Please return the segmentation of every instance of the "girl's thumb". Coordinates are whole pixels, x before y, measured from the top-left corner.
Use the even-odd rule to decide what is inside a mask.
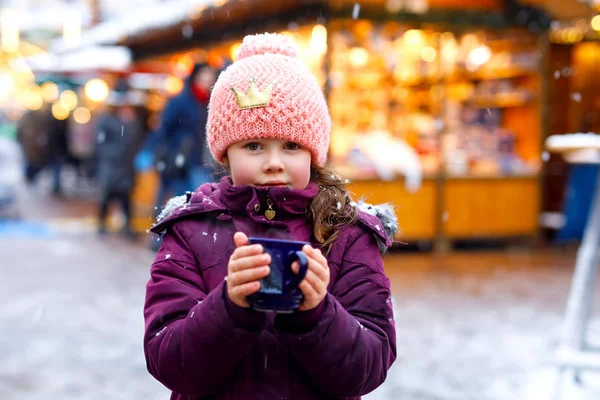
[[[237,248],[238,247],[244,246],[248,245],[249,241],[247,236],[244,233],[240,232],[236,232],[234,235],[234,242]]]

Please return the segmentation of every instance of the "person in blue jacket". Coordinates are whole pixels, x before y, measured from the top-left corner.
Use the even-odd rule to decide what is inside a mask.
[[[160,126],[150,137],[148,147],[154,154],[154,165],[160,176],[160,187],[157,197],[157,209],[161,208],[169,197],[173,195],[180,195],[187,191],[191,191],[210,180],[212,171],[210,155],[206,146],[206,135],[205,131],[208,112],[208,103],[211,89],[217,79],[217,71],[207,64],[195,64],[193,70],[187,78],[183,91],[168,102],[163,112]]]

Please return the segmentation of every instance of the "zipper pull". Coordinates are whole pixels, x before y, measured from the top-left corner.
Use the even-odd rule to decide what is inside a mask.
[[[264,214],[265,216],[268,220],[272,220],[276,215],[275,209],[274,211],[272,207],[273,205],[273,203],[271,199],[267,198],[267,203],[268,209],[266,210]]]

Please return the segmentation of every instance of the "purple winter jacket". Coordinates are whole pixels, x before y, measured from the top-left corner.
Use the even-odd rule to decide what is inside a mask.
[[[331,276],[327,298],[314,310],[289,314],[262,313],[239,307],[228,299],[225,280],[229,258],[235,248],[233,236],[238,230],[250,236],[273,237],[307,241],[318,247],[305,216],[307,205],[320,189],[312,181],[307,188],[299,191],[286,188],[234,187],[227,176],[217,184],[204,184],[192,194],[171,200],[177,208],[162,215],[151,231],[164,234],[162,245],[152,266],[146,294],[144,348],[149,372],[173,392],[171,399],[356,399],[381,385],[396,356],[396,341],[389,280],[385,275],[378,244],[390,245],[391,241],[376,216],[359,210],[357,224],[342,228],[327,258]],[[267,197],[272,200],[276,216],[271,222],[264,217]]]

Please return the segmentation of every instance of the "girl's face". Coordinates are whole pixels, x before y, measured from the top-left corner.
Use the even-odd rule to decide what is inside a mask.
[[[311,152],[301,147],[295,143],[279,139],[254,139],[235,143],[228,148],[225,163],[229,168],[232,181],[235,186],[247,185],[260,186],[286,186],[292,189],[301,190],[306,188],[310,180]]]

